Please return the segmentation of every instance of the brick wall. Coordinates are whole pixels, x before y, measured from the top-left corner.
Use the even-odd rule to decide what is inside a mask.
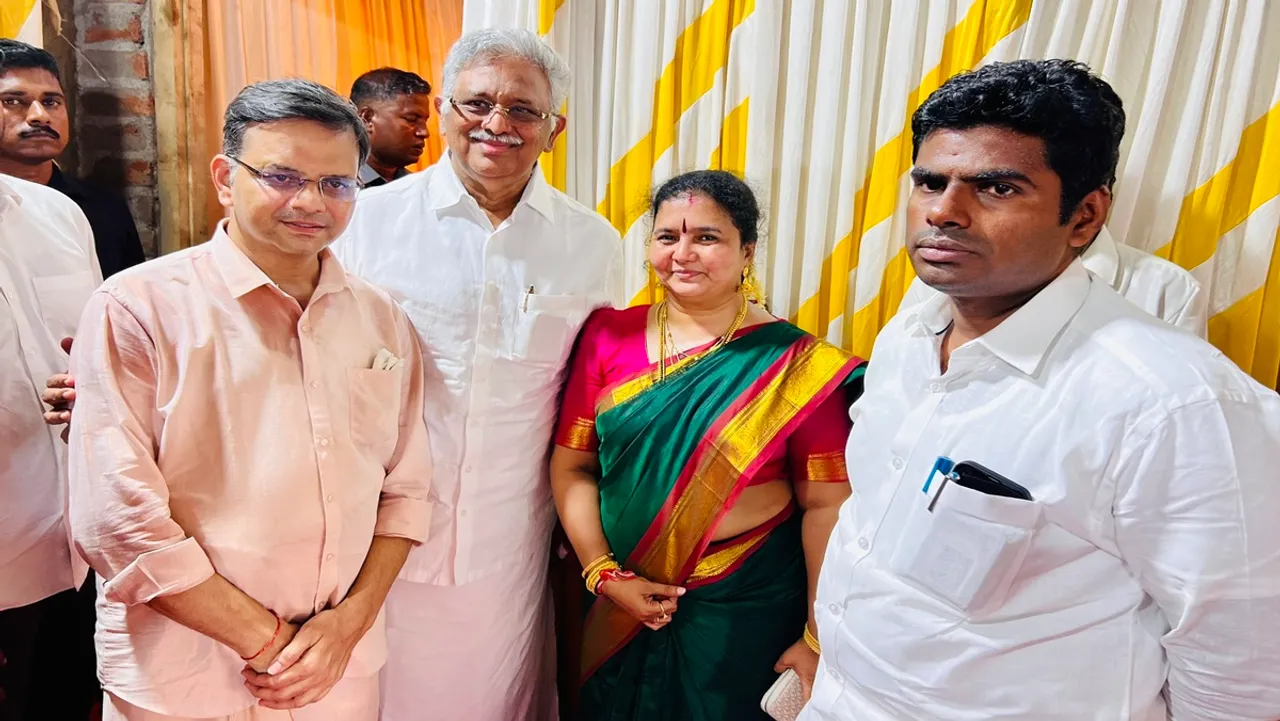
[[[155,103],[152,79],[150,0],[64,0],[59,5],[70,8],[70,17],[64,19],[63,33],[73,35],[76,48],[74,129],[80,175],[95,185],[121,192],[127,199],[149,258],[155,256],[157,248],[158,191],[156,185],[156,128],[154,118]]]

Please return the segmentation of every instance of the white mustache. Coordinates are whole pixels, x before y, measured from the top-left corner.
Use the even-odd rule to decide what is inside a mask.
[[[505,144],[514,147],[522,146],[524,142],[518,135],[507,133],[509,134],[496,135],[482,128],[473,130],[469,134],[469,138],[474,141],[483,142],[496,142]]]

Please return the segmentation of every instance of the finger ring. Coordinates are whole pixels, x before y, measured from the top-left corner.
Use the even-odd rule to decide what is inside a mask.
[[[666,622],[669,618],[668,614],[664,610],[661,615],[660,615],[658,620],[661,622]]]

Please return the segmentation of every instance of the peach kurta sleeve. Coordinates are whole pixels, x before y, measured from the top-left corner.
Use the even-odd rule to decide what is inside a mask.
[[[92,296],[84,309],[72,352],[71,369],[76,378],[77,397],[69,441],[69,514],[73,540],[78,551],[104,580],[105,597],[131,606],[192,588],[211,577],[215,571],[205,551],[170,517],[169,488],[155,461],[157,442],[157,356],[152,339],[137,317],[110,291],[100,290]]]

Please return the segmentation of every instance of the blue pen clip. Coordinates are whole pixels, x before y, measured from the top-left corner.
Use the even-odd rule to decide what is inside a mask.
[[[928,493],[936,477],[946,477],[951,473],[955,464],[951,459],[945,456],[939,456],[931,470],[922,488],[923,493]]]

